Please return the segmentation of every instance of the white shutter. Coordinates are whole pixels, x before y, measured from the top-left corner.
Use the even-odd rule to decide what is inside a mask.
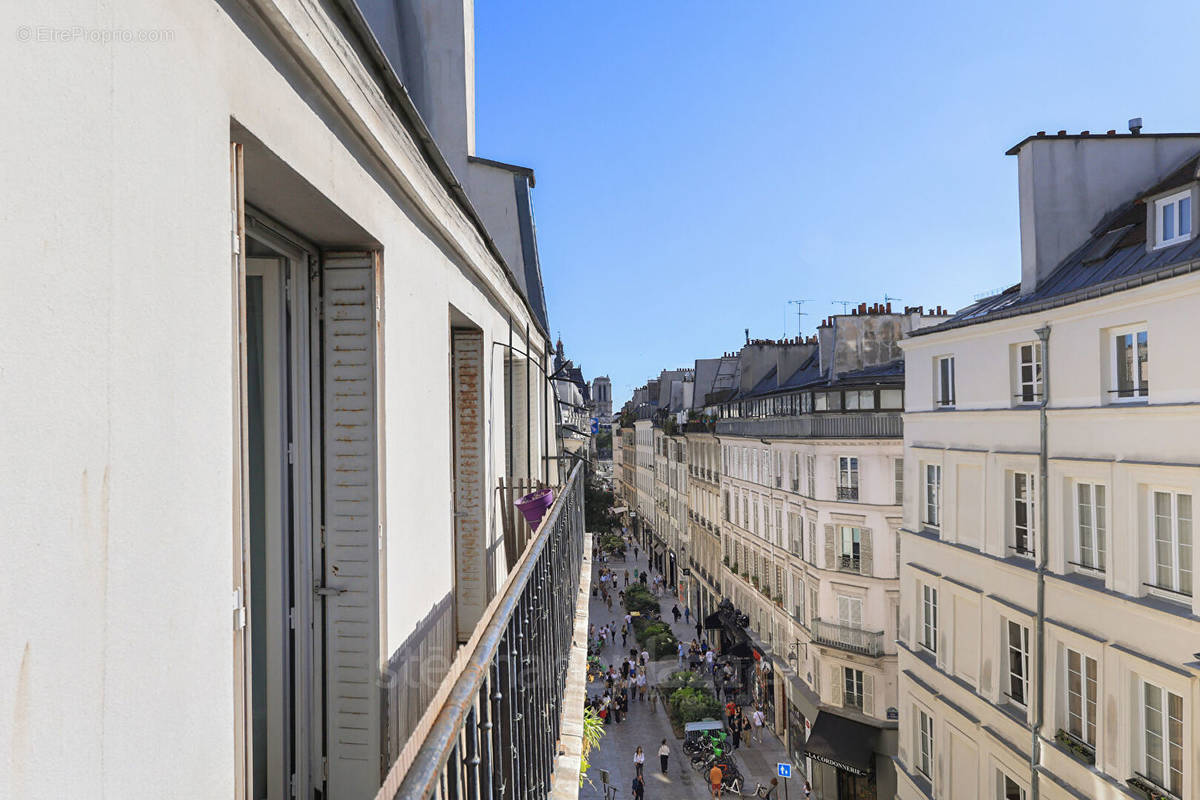
[[[838,666],[834,666],[830,668],[831,680],[831,698],[832,704],[836,707],[841,707],[843,703],[843,683],[845,679],[843,668]]]
[[[868,716],[874,716],[874,698],[873,675],[864,672],[863,677],[863,712]]]
[[[324,380],[323,385],[325,580],[325,667],[328,775],[327,798],[371,798],[380,786],[381,706],[377,677],[379,666],[379,554],[377,458],[374,274],[372,257],[365,253],[325,258],[322,283]]]

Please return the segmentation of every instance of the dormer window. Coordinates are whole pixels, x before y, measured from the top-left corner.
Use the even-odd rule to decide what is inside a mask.
[[[1157,222],[1157,247],[1163,247],[1190,240],[1192,231],[1191,189],[1155,201],[1155,214]]]

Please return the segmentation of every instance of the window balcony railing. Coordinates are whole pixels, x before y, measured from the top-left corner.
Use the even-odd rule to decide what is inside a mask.
[[[900,412],[828,413],[788,417],[742,418],[723,419],[717,422],[717,434],[752,437],[799,438],[902,438],[902,418]]]
[[[845,554],[839,554],[837,557],[836,568],[840,571],[857,573],[861,573],[861,556]]]
[[[817,619],[813,619],[811,634],[812,639],[820,644],[871,657],[883,656],[883,632],[874,632]]]
[[[451,668],[455,677],[424,736],[408,744],[386,777],[377,797],[408,798],[546,797],[550,795],[562,724],[567,663],[571,648],[583,558],[584,519],[583,474],[578,464],[528,546],[491,617],[480,622],[472,639],[474,648]],[[567,712],[582,718],[582,707]]]
[[[837,500],[856,501],[859,499],[859,487],[855,486],[837,486]]]

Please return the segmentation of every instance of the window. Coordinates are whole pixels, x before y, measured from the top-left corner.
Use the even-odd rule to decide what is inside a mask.
[[[729,523],[730,520],[730,494],[728,490],[725,490],[723,494],[724,494],[724,520]]]
[[[1035,520],[1034,477],[1031,473],[1011,473],[1011,522],[1009,547],[1020,556],[1033,557],[1034,553]]]
[[[873,713],[873,679],[872,675],[866,675],[860,670],[847,667],[843,667],[844,692],[843,697],[843,703],[844,707],[856,709],[868,715]]]
[[[1192,495],[1166,491],[1153,491],[1154,564],[1155,568],[1154,587],[1176,594],[1190,597],[1192,593],[1191,551],[1192,547]]]
[[[997,795],[998,800],[1026,800],[1026,792],[1016,781],[1001,771],[997,770]]]
[[[1142,682],[1142,728],[1144,732],[1141,755],[1142,776],[1158,786],[1178,796],[1182,795],[1183,776],[1183,702],[1180,696],[1147,682]]]
[[[816,460],[815,455],[806,455],[807,494],[809,498],[815,498],[816,468]]]
[[[783,512],[781,507],[776,507],[775,512],[775,542],[776,546],[783,547],[784,541]]]
[[[937,589],[931,586],[922,585],[922,611],[921,618],[922,626],[921,645],[928,650],[936,653],[937,647],[938,605]]]
[[[791,492],[799,492],[800,468],[800,461],[798,453],[793,453],[791,461]]]
[[[746,529],[749,529],[749,500],[748,495],[744,494],[742,496],[742,507],[741,526]]]
[[[1106,488],[1103,484],[1077,483],[1076,490],[1078,565],[1086,568],[1102,571],[1106,569],[1106,496]]]
[[[882,389],[880,392],[880,409],[903,409],[903,390],[899,389]]]
[[[846,410],[871,410],[876,408],[875,390],[848,390],[844,392],[844,406]]]
[[[776,488],[781,488],[783,479],[783,467],[782,454],[779,450],[774,453],[774,484]]]
[[[928,779],[932,780],[933,748],[933,718],[923,710],[917,709],[914,715],[915,730],[914,765],[917,770]]]
[[[1067,722],[1066,733],[1077,741],[1094,749],[1096,741],[1097,701],[1097,661],[1073,650],[1067,649],[1066,657]]]
[[[810,563],[815,563],[816,539],[817,528],[815,520],[809,520],[809,535],[807,541],[807,556],[806,560]]]
[[[1019,403],[1027,404],[1040,402],[1042,395],[1042,368],[1041,345],[1037,341],[1018,345],[1016,349],[1016,377],[1017,385],[1016,398]]]
[[[954,356],[936,357],[935,363],[936,389],[935,400],[936,405],[942,407],[952,407],[956,404],[955,381],[955,369]]]
[[[839,457],[839,471],[838,476],[837,499],[855,501],[859,500],[859,485],[858,462],[857,457]]]
[[[798,574],[793,574],[793,591],[792,595],[793,605],[793,617],[800,625],[806,625],[805,612],[805,586],[803,581]]]
[[[809,590],[809,609],[810,619],[817,619],[819,615],[819,592],[817,586],[811,586]]]
[[[1008,656],[1008,678],[1006,694],[1011,701],[1023,707],[1027,704],[1029,685],[1029,629],[1012,620],[1005,623],[1005,644]]]
[[[1145,328],[1115,332],[1113,338],[1113,377],[1114,385],[1112,391],[1114,402],[1126,402],[1148,397],[1148,334]]]
[[[897,505],[903,505],[903,494],[904,476],[903,459],[896,459],[894,463],[894,503]]]
[[[1155,208],[1157,232],[1157,247],[1162,247],[1189,240],[1192,220],[1191,207],[1191,191],[1187,190],[1159,200],[1155,202]]]
[[[930,527],[936,528],[940,527],[941,487],[942,469],[940,465],[928,464],[925,467],[925,486],[924,523]]]
[[[788,519],[789,550],[794,556],[803,557],[803,523],[798,513],[793,512],[789,512]]]
[[[861,552],[862,528],[841,526],[839,530],[838,569],[845,571],[861,572]]]

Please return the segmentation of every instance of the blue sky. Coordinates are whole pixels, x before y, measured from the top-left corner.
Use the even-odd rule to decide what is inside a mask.
[[[1020,274],[1015,160],[1003,151],[1035,131],[1125,130],[1128,118],[1143,116],[1146,132],[1200,130],[1200,108],[1192,89],[1200,58],[1189,37],[1200,21],[1200,6],[1188,3],[932,3],[668,2],[624,3],[480,0],[476,3],[477,151],[482,156],[532,166],[538,175],[534,201],[551,328],[588,377],[609,373],[617,406],[658,371],[737,349],[748,326],[753,337],[795,336],[798,320],[787,299],[807,299],[801,330],[808,333],[843,300],[874,302],[889,294],[904,303],[961,307],[981,292],[1017,283]]]

